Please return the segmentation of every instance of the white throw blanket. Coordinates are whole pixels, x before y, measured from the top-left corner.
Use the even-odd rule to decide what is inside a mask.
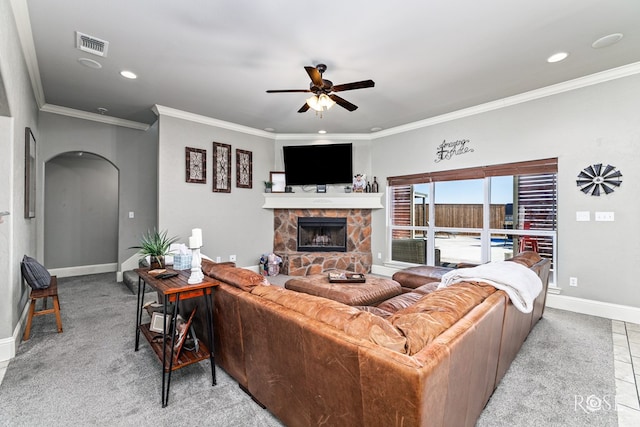
[[[484,282],[493,286],[506,292],[517,309],[525,313],[530,313],[533,309],[533,303],[535,299],[540,293],[542,289],[542,281],[532,270],[518,263],[510,261],[498,261],[481,265],[471,268],[464,268],[453,270],[443,275],[440,284],[437,288],[443,288],[453,284],[468,281]]]

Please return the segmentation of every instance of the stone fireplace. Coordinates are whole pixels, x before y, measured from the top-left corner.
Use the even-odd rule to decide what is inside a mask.
[[[280,273],[299,276],[322,273],[329,270],[338,269],[362,273],[369,273],[372,265],[371,242],[371,209],[327,209],[274,209],[274,252],[284,260]],[[302,245],[299,245],[299,235],[302,235]],[[302,224],[302,230],[298,227]]]

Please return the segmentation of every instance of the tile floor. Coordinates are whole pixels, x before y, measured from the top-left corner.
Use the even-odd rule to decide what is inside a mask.
[[[635,427],[640,425],[640,325],[612,320],[612,331],[614,350],[614,356],[616,391],[616,404],[618,415],[618,427]],[[0,384],[1,384],[9,362],[0,360]]]
[[[640,325],[636,324],[613,320],[612,325],[614,352],[615,377],[616,387],[616,403],[618,414],[618,423],[619,427],[634,427],[640,425]]]

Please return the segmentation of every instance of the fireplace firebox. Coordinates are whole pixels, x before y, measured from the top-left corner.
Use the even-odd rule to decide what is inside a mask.
[[[311,217],[299,217],[297,229],[297,250],[301,252],[346,252],[347,230],[347,218]]]

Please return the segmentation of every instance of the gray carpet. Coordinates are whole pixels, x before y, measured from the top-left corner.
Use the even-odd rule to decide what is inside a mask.
[[[223,426],[281,426],[277,419],[253,402],[222,369],[217,369],[218,384],[212,388],[209,362],[205,361],[173,372],[169,407],[161,408],[161,365],[142,337],[139,352],[134,352],[136,298],[124,285],[116,283],[112,274],[100,274],[58,280],[64,333],[56,334],[54,315],[35,318],[30,340],[19,345],[15,359],[11,360],[0,388],[0,426],[83,426],[90,425],[113,426],[187,426],[200,425]],[[478,426],[586,426],[617,426],[617,417],[614,411],[598,410],[584,411],[575,405],[575,395],[613,396],[615,392],[611,324],[608,320],[548,309],[545,316],[532,333],[479,420]]]
[[[615,408],[615,379],[611,320],[547,308],[544,316],[533,329],[507,373],[492,396],[477,424],[482,427],[507,426],[618,426]]]

